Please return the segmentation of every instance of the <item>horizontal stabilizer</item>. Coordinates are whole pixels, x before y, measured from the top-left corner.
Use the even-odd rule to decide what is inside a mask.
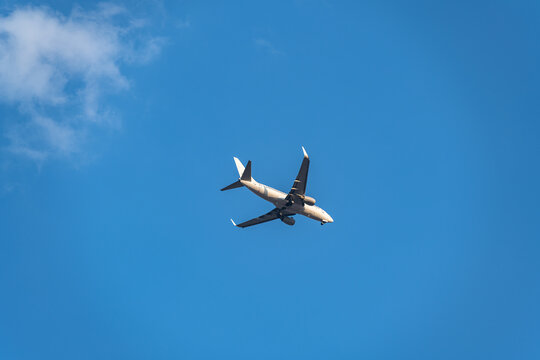
[[[223,191],[232,189],[241,187],[244,185],[239,181],[237,181],[221,189],[221,191]]]
[[[252,177],[251,176],[251,159],[247,164],[241,176],[241,180],[251,181]]]

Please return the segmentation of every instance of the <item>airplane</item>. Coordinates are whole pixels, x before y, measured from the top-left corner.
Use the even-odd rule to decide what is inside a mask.
[[[234,159],[240,178],[235,182],[221,189],[223,191],[245,186],[256,195],[273,204],[275,208],[269,212],[256,218],[237,224],[231,219],[234,226],[243,228],[278,219],[288,225],[294,225],[295,221],[292,216],[299,214],[315,220],[320,221],[321,225],[333,222],[333,218],[321,208],[315,205],[316,200],[310,197],[305,194],[309,165],[310,160],[306,151],[302,146],[304,157],[298,174],[289,193],[287,194],[258,182],[253,179],[251,175],[251,161],[244,167],[240,160],[234,156]]]

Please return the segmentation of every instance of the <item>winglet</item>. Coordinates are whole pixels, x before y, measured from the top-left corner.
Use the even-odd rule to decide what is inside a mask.
[[[234,223],[233,219],[230,219],[232,223],[235,227],[237,226],[235,222]]]
[[[305,158],[309,158],[307,153],[304,147],[302,145],[302,148],[304,155]]]

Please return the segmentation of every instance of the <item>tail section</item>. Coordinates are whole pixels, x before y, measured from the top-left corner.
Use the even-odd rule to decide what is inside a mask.
[[[244,171],[244,167],[240,160],[238,158],[234,157],[233,159],[234,159],[240,178],[243,175]]]
[[[240,181],[237,181],[221,189],[221,191],[224,191],[240,187],[244,186],[243,185]]]
[[[241,176],[241,180],[250,181],[252,180],[251,173],[251,161],[248,161],[248,162]]]
[[[248,161],[248,162],[245,168],[241,162],[238,158],[234,157],[234,159],[240,178],[239,180],[221,189],[221,191],[224,191],[245,186],[241,183],[242,179],[244,181],[250,181],[252,180],[251,173],[251,161]]]

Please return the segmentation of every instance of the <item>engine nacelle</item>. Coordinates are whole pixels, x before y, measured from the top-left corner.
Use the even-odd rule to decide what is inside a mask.
[[[294,218],[285,216],[284,215],[281,219],[281,221],[288,225],[294,225],[295,223],[295,222]]]
[[[314,205],[316,201],[314,198],[307,196],[305,196],[303,200],[305,204],[310,205]]]

